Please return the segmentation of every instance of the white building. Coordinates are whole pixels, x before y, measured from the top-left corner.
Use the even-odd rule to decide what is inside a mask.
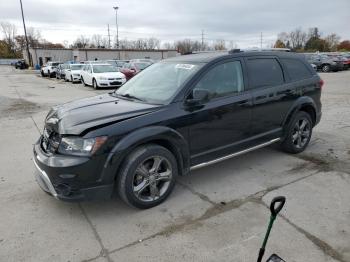
[[[71,61],[80,62],[78,61],[101,60],[116,59],[121,60],[140,59],[144,58],[148,58],[156,60],[159,60],[177,56],[178,52],[175,50],[160,49],[156,50],[146,50],[124,49],[97,49],[93,48],[79,49],[70,49],[52,48],[48,49],[44,48],[30,48],[30,54],[34,65],[42,65],[49,61],[58,61],[62,62]],[[23,56],[25,60],[28,61],[27,53],[24,49]]]

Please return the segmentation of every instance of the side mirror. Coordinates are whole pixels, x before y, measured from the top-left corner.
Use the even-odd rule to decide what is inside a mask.
[[[205,102],[209,100],[209,96],[210,94],[208,90],[204,89],[201,89],[197,88],[192,90],[192,98],[186,100],[186,102],[185,102],[187,106],[200,106]]]

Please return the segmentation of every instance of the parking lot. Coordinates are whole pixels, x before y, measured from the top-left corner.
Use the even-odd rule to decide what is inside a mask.
[[[286,206],[275,223],[265,254],[277,253],[287,261],[350,261],[350,71],[320,74],[325,82],[322,95],[323,115],[321,122],[314,130],[312,141],[306,151],[298,155],[290,155],[282,152],[275,146],[262,149],[193,172],[188,176],[178,178],[176,187],[169,199],[159,206],[146,210],[138,210],[127,206],[116,197],[104,202],[67,203],[59,201],[41,191],[33,177],[32,146],[42,131],[44,118],[51,106],[75,99],[107,92],[109,90],[98,90],[78,84],[67,83],[62,80],[43,78],[33,71],[20,71],[8,66],[0,66],[0,156],[0,261],[256,261],[259,248],[264,236],[269,216],[268,202],[275,196],[284,195],[287,199]]]

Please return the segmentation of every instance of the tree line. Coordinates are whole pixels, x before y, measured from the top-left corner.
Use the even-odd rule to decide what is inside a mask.
[[[151,50],[163,48],[176,50],[182,54],[191,53],[197,51],[207,51],[224,50],[237,48],[236,44],[232,41],[226,41],[222,39],[218,39],[210,42],[187,39],[161,43],[161,41],[155,37],[141,38],[134,40],[129,40],[125,38],[118,41],[114,38],[113,41],[109,38],[100,34],[95,34],[90,37],[83,35],[78,36],[70,46],[66,40],[61,43],[53,43],[46,40],[41,36],[41,32],[34,28],[28,27],[27,34],[29,46],[33,48],[114,48],[144,50]],[[306,31],[299,27],[289,32],[283,32],[279,33],[276,42],[272,47],[281,48],[289,48],[294,51],[303,52],[313,52],[318,51],[322,52],[337,51],[350,51],[350,40],[339,41],[342,39],[337,34],[333,33],[323,37],[317,27],[311,28]],[[26,47],[26,41],[24,35],[17,34],[17,27],[13,24],[6,22],[0,22],[0,31],[4,37],[0,41],[0,58],[18,58],[22,57],[22,52]]]
[[[22,58],[22,52],[26,47],[26,43],[25,36],[17,34],[17,29],[16,25],[6,22],[0,22],[0,31],[3,35],[3,37],[0,41],[0,58]],[[64,48],[63,44],[57,43],[53,43],[46,40],[42,37],[40,31],[30,27],[27,29],[27,33],[28,43],[30,47],[51,48]]]
[[[311,28],[306,31],[299,27],[289,32],[283,32],[279,33],[276,41],[274,45],[275,48],[289,48],[294,51],[301,52],[313,52],[320,51],[318,52],[345,51],[350,51],[350,41],[346,40],[340,41],[341,37],[334,33],[322,37],[322,35],[317,27]]]

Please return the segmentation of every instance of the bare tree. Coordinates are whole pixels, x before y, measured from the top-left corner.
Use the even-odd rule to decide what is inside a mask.
[[[165,49],[175,49],[175,43],[166,42],[162,44],[162,47]]]
[[[94,34],[91,39],[90,45],[91,47],[102,48],[104,47],[103,42],[103,36],[99,34]]]
[[[200,51],[202,48],[201,42],[197,41],[194,41],[190,39],[186,39],[178,41],[175,44],[176,49],[182,54],[185,54],[190,53],[194,51]]]
[[[16,25],[12,24],[8,22],[1,22],[0,24],[1,30],[4,36],[4,40],[5,42],[9,53],[15,54],[16,49],[15,40],[17,29]]]
[[[159,49],[160,47],[160,40],[156,38],[152,37],[150,38],[149,38],[146,40],[147,44],[147,49]]]
[[[78,37],[74,42],[73,47],[78,48],[84,48],[88,47],[89,43],[90,43],[90,39],[89,38],[84,36],[85,35],[82,35]]]
[[[291,46],[293,49],[302,49],[305,44],[307,40],[307,34],[299,27],[289,33],[289,37]]]
[[[332,52],[333,51],[337,51],[337,47],[339,43],[341,38],[337,34],[333,33],[325,37],[325,40],[328,44]]]
[[[40,43],[42,42],[43,44],[44,40],[41,35],[41,31],[36,29],[32,27],[28,27],[27,30],[27,35],[30,48],[31,47],[40,47]]]
[[[225,40],[219,39],[217,40],[216,40],[213,47],[214,47],[214,50],[226,50],[226,45]]]

